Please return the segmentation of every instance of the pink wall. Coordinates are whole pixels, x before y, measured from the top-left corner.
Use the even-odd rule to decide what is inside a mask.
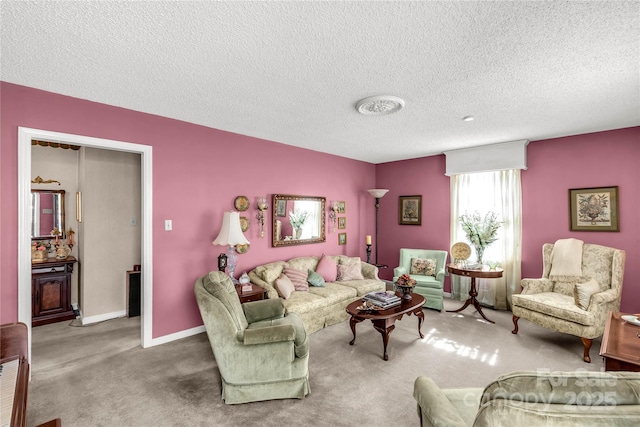
[[[193,284],[197,278],[217,268],[217,255],[226,248],[211,245],[221,225],[223,211],[233,209],[234,197],[245,194],[252,202],[248,215],[252,223],[246,234],[251,243],[249,253],[239,256],[238,273],[270,261],[307,255],[336,254],[365,257],[365,234],[373,234],[374,208],[371,198],[365,190],[374,186],[375,166],[370,164],[146,114],[1,82],[2,101],[0,111],[1,137],[0,148],[1,206],[0,213],[1,247],[0,323],[17,321],[17,140],[18,126],[131,142],[153,146],[153,203],[154,313],[153,338],[188,329],[202,324],[193,294]],[[329,201],[343,199],[346,203],[347,245],[339,247],[336,234],[329,228],[326,243],[271,249],[269,238],[259,239],[254,198],[272,193],[323,196]],[[173,219],[173,232],[163,230],[164,219]],[[272,229],[267,225],[267,236]]]
[[[400,247],[449,248],[449,178],[445,176],[445,157],[441,155],[378,165],[374,165],[155,116],[0,82],[2,101],[0,108],[0,280],[0,323],[17,320],[17,126],[124,141],[153,146],[154,189],[153,198],[154,315],[153,338],[199,326],[201,322],[193,296],[192,286],[196,278],[217,268],[217,255],[225,249],[211,244],[219,229],[223,211],[232,209],[234,197],[243,194],[251,199],[251,227],[246,234],[251,243],[251,251],[239,257],[239,272],[270,261],[324,253],[366,257],[363,236],[374,233],[374,199],[364,190],[375,187],[391,189],[381,200],[379,219],[379,262],[390,266],[379,275],[390,280]],[[523,172],[523,277],[539,277],[541,272],[541,245],[559,238],[574,237],[590,242],[621,248],[627,251],[622,311],[640,312],[640,222],[637,218],[640,206],[638,161],[640,157],[640,127],[529,143],[528,150],[529,169]],[[348,245],[337,246],[337,234],[329,228],[326,243],[286,248],[271,248],[269,238],[259,239],[255,216],[255,197],[274,193],[316,195],[346,202]],[[621,232],[570,233],[568,225],[568,188],[619,185]],[[398,225],[398,195],[422,195],[422,226]],[[164,219],[173,219],[173,232],[163,231]]]
[[[637,216],[640,211],[640,127],[532,142],[527,147],[528,169],[522,173],[523,210],[523,255],[522,269],[523,277],[540,277],[542,270],[541,247],[543,243],[569,237],[626,250],[627,256],[621,310],[627,312],[640,313],[640,221]],[[450,246],[449,237],[450,209],[449,178],[445,176],[445,156],[442,155],[378,165],[376,169],[376,187],[391,189],[381,202],[380,219],[385,224],[380,231],[380,262],[391,266],[380,275],[389,280],[392,276],[392,267],[397,266],[400,247],[421,247],[447,250]],[[609,186],[619,185],[620,211],[620,232],[569,232],[568,189]],[[422,226],[398,225],[398,195],[419,195],[423,197]],[[445,290],[450,289],[447,278]]]

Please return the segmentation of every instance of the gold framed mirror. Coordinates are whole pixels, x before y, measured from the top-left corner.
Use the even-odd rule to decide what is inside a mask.
[[[65,202],[64,198],[65,190],[31,190],[31,238],[35,240],[54,239],[56,236],[51,233],[56,227],[60,233],[59,237],[64,239],[65,227]]]
[[[277,247],[324,242],[326,238],[325,231],[325,213],[326,197],[291,195],[284,195],[274,194],[272,198],[272,247]]]

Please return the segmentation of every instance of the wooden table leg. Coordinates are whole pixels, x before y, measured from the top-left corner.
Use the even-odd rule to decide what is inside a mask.
[[[468,307],[469,305],[473,305],[481,316],[487,321],[491,323],[495,323],[495,322],[487,318],[483,312],[480,304],[476,298],[478,294],[476,287],[475,277],[471,277],[471,287],[469,293],[469,298],[467,299],[462,307],[456,310],[447,310],[447,312],[458,312],[462,311]]]
[[[372,320],[373,325],[376,330],[382,335],[383,343],[383,358],[386,362],[388,358],[387,348],[390,334],[395,329],[395,325],[394,325],[396,318],[388,318],[386,319],[380,319]]]
[[[350,342],[350,345],[353,345],[355,343],[356,337],[356,325],[361,322],[362,322],[362,319],[358,319],[352,316],[350,320],[350,326],[353,334],[353,338]]]
[[[418,326],[418,330],[420,338],[424,338],[424,336],[422,332],[421,331],[421,327],[424,320],[424,313],[422,309],[422,307],[420,307],[414,311],[413,314],[418,317],[419,321]]]

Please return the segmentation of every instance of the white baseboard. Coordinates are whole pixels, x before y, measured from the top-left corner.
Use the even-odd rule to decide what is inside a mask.
[[[121,311],[107,313],[99,315],[86,317],[81,317],[81,321],[82,325],[85,325],[104,321],[122,317],[126,316],[127,313],[125,309]]]
[[[182,331],[160,337],[152,339],[151,346],[159,345],[191,336],[196,335],[203,332],[206,332],[204,325]]]

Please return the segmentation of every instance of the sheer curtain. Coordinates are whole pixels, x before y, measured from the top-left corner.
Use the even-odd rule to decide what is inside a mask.
[[[463,214],[477,211],[483,216],[489,211],[496,212],[503,224],[498,232],[498,240],[485,249],[483,260],[487,263],[492,260],[498,262],[504,270],[503,277],[499,279],[477,279],[478,300],[481,304],[491,306],[497,309],[508,309],[511,305],[511,295],[518,292],[521,278],[521,242],[522,238],[521,215],[521,185],[519,169],[452,175],[451,180],[451,245],[456,242],[467,242],[466,236],[461,227],[458,218]],[[452,296],[463,301],[467,299],[470,286],[470,279],[451,274]],[[469,261],[475,261],[475,251],[473,251]]]

